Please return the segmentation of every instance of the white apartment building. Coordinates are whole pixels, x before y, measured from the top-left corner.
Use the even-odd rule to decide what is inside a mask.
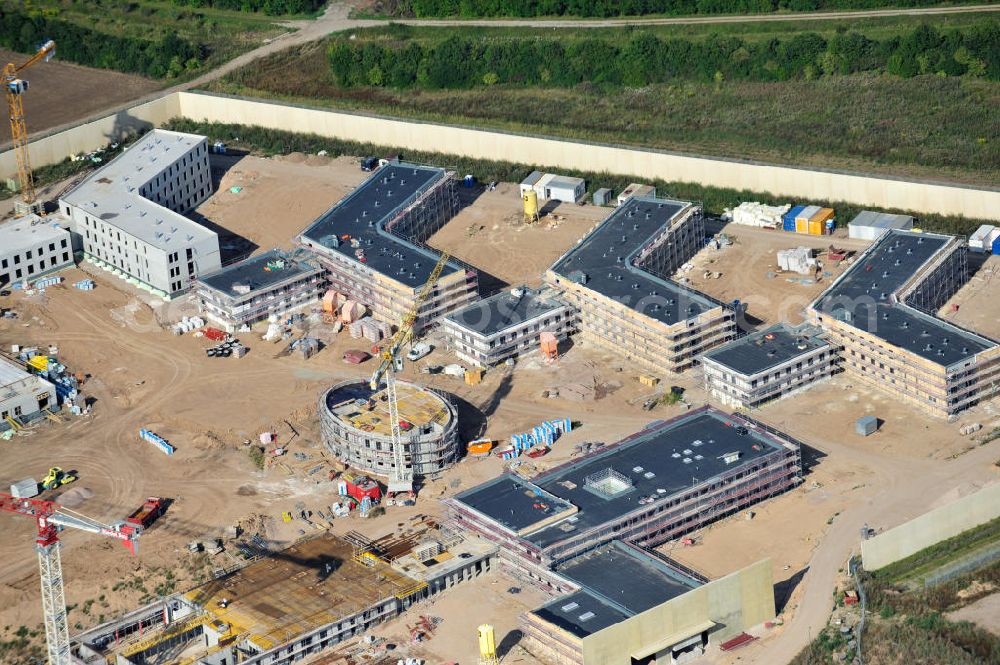
[[[830,376],[838,370],[839,357],[836,348],[820,336],[821,330],[813,326],[803,325],[792,327],[782,323],[743,337],[710,351],[701,357],[706,391],[722,403],[734,408],[754,408],[801,390],[817,381]]]
[[[57,408],[57,397],[54,385],[41,377],[27,372],[16,364],[4,358],[0,358],[0,432],[18,424],[22,424],[35,417],[43,410]]]
[[[85,258],[160,295],[169,296],[186,290],[198,276],[220,270],[221,264],[217,233],[183,216],[211,195],[212,185],[206,137],[154,129],[116,158],[60,198],[60,211],[69,218],[75,248],[82,251]]]
[[[0,287],[5,288],[16,282],[31,282],[45,275],[73,265],[73,253],[70,233],[52,218],[46,219],[33,214],[25,217],[0,225]]]
[[[540,336],[542,332],[551,332],[561,341],[572,331],[575,318],[575,310],[550,290],[542,292],[521,287],[503,292],[469,305],[442,319],[443,331],[453,352],[462,359],[481,367],[491,366],[512,357],[539,352]]]

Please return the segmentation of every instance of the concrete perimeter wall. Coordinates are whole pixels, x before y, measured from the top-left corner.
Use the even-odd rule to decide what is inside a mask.
[[[118,141],[129,135],[161,125],[180,114],[180,99],[178,93],[172,93],[154,100],[57,133],[45,134],[29,143],[29,157],[32,167],[36,169],[40,167],[61,162],[72,154],[85,153],[103,147],[112,142]],[[18,173],[14,151],[8,150],[0,154],[0,178],[16,178]]]
[[[631,665],[633,653],[644,653],[670,635],[685,635],[685,629],[694,629],[707,620],[714,622],[717,627],[708,635],[711,643],[720,643],[746,629],[774,618],[775,612],[772,566],[770,559],[764,559],[731,574],[698,587],[660,605],[583,638],[583,661],[589,665]]]
[[[807,202],[811,200],[845,201],[861,205],[1000,221],[1000,190],[958,186],[675,154],[666,152],[544,138],[502,132],[386,118],[204,93],[178,92],[120,113],[31,142],[31,161],[35,168],[60,161],[70,154],[103,146],[120,129],[156,125],[178,115],[201,121],[259,125],[264,127],[380,144],[410,150],[433,151],[521,163],[698,183],[705,185],[755,191]],[[0,154],[0,177],[11,177],[17,170],[11,151]]]
[[[933,510],[874,537],[862,541],[862,557],[865,570],[875,571],[918,552],[943,540],[950,538],[1000,516],[1000,483],[995,483],[949,504]]]

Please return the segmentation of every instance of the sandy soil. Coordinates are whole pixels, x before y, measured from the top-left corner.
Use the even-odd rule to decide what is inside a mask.
[[[969,282],[953,296],[937,314],[942,318],[995,339],[1000,337],[1000,300],[996,296],[996,289],[1000,281],[996,278],[1000,270],[1000,256],[987,256],[981,265],[982,255],[970,254],[970,266],[974,267],[975,271]],[[957,304],[958,310],[953,309]]]
[[[414,610],[379,628],[372,633],[393,643],[402,644],[409,642],[408,625],[413,624],[419,615],[435,616],[443,619],[436,629],[432,638],[418,644],[409,644],[409,654],[424,659],[430,663],[475,663],[478,659],[477,627],[483,623],[490,623],[494,628],[499,654],[507,663],[522,662],[528,665],[539,662],[517,645],[520,636],[518,616],[539,606],[547,599],[540,591],[517,584],[521,592],[512,594],[507,590],[516,585],[500,573],[493,572],[469,582],[464,583],[433,599],[420,603]]]
[[[956,611],[947,613],[947,618],[953,621],[969,621],[994,634],[1000,636],[1000,591],[984,597]]]
[[[80,66],[61,61],[57,59],[35,65],[24,73],[31,85],[24,102],[29,134],[34,134],[87,116],[100,110],[109,109],[152,92],[163,86],[159,82],[139,76]],[[16,53],[6,49],[0,49],[0,62],[24,63],[31,56]],[[9,121],[0,123],[0,142],[8,142],[11,137]],[[73,103],[67,104],[66,99],[72,99]]]
[[[79,472],[76,487],[94,491],[74,509],[105,522],[120,519],[151,494],[174,499],[168,514],[143,536],[140,555],[133,559],[114,542],[79,532],[65,533],[64,562],[72,631],[138,605],[143,596],[185,589],[230,558],[188,555],[186,543],[221,535],[223,528],[238,521],[253,525],[270,540],[285,544],[313,530],[302,521],[281,522],[281,511],[326,510],[336,494],[332,484],[305,472],[323,461],[314,406],[322,390],[341,378],[366,376],[372,367],[344,365],[341,352],[358,345],[345,333],[324,338],[329,346],[308,362],[296,356],[278,357],[281,346],[261,342],[257,333],[241,336],[252,350],[243,360],[206,358],[206,340],[167,333],[160,325],[193,311],[185,298],[168,305],[153,300],[98,270],[93,293],[57,286],[42,296],[16,293],[5,303],[20,313],[18,320],[0,319],[0,344],[58,344],[60,358],[74,371],[93,375],[83,390],[96,400],[93,416],[39,424],[28,434],[4,443],[3,483],[42,474],[53,464]],[[842,376],[752,414],[808,443],[814,465],[800,489],[755,508],[753,521],[738,515],[705,531],[695,548],[665,547],[671,554],[715,577],[770,555],[777,581],[792,580],[786,615],[796,608],[797,578],[825,533],[845,530],[840,521],[876,511],[873,528],[890,527],[911,516],[915,503],[871,503],[893,489],[909,491],[908,478],[942,479],[984,451],[965,453],[975,444],[956,432],[966,422],[992,423],[1000,414],[996,404],[981,405],[955,423],[934,421]],[[477,387],[446,376],[417,374],[420,365],[455,361],[433,338],[437,348],[424,362],[408,364],[403,376],[453,393],[459,401],[464,439],[481,433],[503,440],[548,418],[569,417],[583,425],[560,440],[549,455],[531,463],[536,472],[571,458],[575,444],[585,441],[614,442],[654,419],[677,415],[682,406],[640,409],[651,390],[638,384],[635,368],[624,367],[611,355],[576,339],[555,365],[525,358],[514,371],[491,370]],[[293,156],[289,159],[244,158],[221,164],[222,189],[198,212],[261,249],[283,245],[364,177],[351,161]],[[507,219],[520,211],[512,184],[482,195],[430,242],[452,243],[457,255],[508,281],[529,281],[589,228],[597,209],[572,207],[557,230],[511,228]],[[424,612],[444,618],[440,635],[426,645],[433,658],[469,660],[477,623],[489,616],[503,640],[521,612],[539,603],[531,594],[508,595],[506,582],[487,580],[456,588]],[[39,626],[40,607],[31,522],[7,516],[0,545],[0,626]],[[337,519],[331,526],[337,534],[356,529],[377,537],[404,525],[411,516],[441,512],[436,498],[458,492],[504,472],[499,459],[466,460],[425,487],[416,507],[393,509],[375,520]],[[726,260],[744,250],[758,258],[738,296],[745,299],[765,269],[772,246],[795,246],[786,235],[739,229],[740,243],[718,254]],[[266,429],[274,430],[292,452],[261,472],[252,465],[243,442]],[[607,396],[592,403],[540,398],[542,390],[580,381],[598,385]],[[696,371],[669,380],[686,389],[685,399],[695,407],[707,400]],[[139,427],[151,428],[178,446],[169,458],[137,438]],[[879,433],[866,439],[854,435],[854,420],[870,412],[885,421]],[[501,253],[465,231],[477,221],[506,246]],[[777,279],[767,281],[775,298],[804,287]],[[975,482],[948,482],[948,496],[969,491]],[[63,275],[70,284],[84,275],[76,268]],[[465,611],[482,597],[489,611]],[[527,267],[508,265],[518,255]],[[233,195],[228,188],[237,184],[245,189]],[[852,522],[848,540],[858,532]]]
[[[818,257],[824,264],[819,281],[805,284],[809,277],[795,273],[779,273],[776,251],[802,246],[825,252],[830,245],[859,252],[865,250],[870,243],[848,239],[843,231],[834,236],[816,237],[762,229],[730,223],[722,228],[722,232],[729,236],[733,243],[718,250],[707,246],[692,259],[693,269],[687,272],[679,272],[676,277],[689,279],[691,286],[724,302],[730,302],[736,298],[748,304],[748,320],[754,323],[760,321],[769,324],[785,321],[795,324],[802,321],[805,308],[842,273],[847,264],[835,266],[823,256]],[[705,270],[722,273],[720,278],[704,278]]]
[[[542,209],[546,212],[536,224],[524,225],[518,185],[502,182],[494,191],[458,189],[464,206],[460,213],[427,241],[433,247],[447,250],[466,263],[480,268],[506,283],[534,286],[541,283],[544,271],[581,238],[598,222],[606,218],[611,209],[552,202]]]
[[[251,252],[276,248],[292,248],[294,237],[305,229],[307,225],[351,191],[370,174],[361,171],[356,159],[345,157],[336,159],[300,153],[267,158],[239,155],[211,155],[211,162],[216,193],[195,210],[193,218],[207,223],[220,233],[220,244],[225,260]],[[240,188],[239,194],[231,192],[232,187]]]

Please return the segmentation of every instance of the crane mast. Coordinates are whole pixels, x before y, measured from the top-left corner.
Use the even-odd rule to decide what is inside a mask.
[[[29,60],[20,65],[9,63],[4,67],[3,76],[7,99],[12,138],[13,150],[15,154],[18,171],[19,186],[21,190],[21,200],[15,207],[17,216],[40,211],[40,207],[37,201],[32,171],[28,151],[28,136],[23,107],[23,94],[28,88],[28,81],[20,78],[18,74],[41,61],[48,61],[54,55],[56,46],[55,41],[47,40]]]
[[[48,665],[72,665],[60,549],[59,531],[65,528],[73,528],[120,540],[134,555],[137,551],[137,541],[142,528],[123,522],[107,525],[78,514],[72,513],[54,502],[28,498],[20,498],[0,493],[0,510],[36,519],[37,535],[35,547],[38,557],[48,660]]]
[[[393,453],[393,465],[389,487],[389,492],[412,492],[414,474],[412,468],[406,469],[405,459],[406,455],[403,447],[395,380],[396,365],[401,363],[400,353],[403,347],[412,337],[414,328],[420,309],[432,293],[450,256],[444,251],[416,298],[411,309],[402,320],[399,328],[384,350],[379,354],[380,362],[372,375],[370,382],[370,389],[376,391],[384,377],[386,384],[386,395],[389,407],[391,433]]]

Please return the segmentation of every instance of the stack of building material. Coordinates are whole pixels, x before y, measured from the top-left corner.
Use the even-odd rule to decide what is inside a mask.
[[[997,228],[992,225],[982,225],[969,237],[968,244],[971,250],[977,252],[991,252],[992,244],[990,241],[990,237]]]
[[[783,271],[790,271],[805,275],[812,274],[816,267],[816,261],[812,256],[812,250],[805,247],[799,247],[794,249],[778,250],[777,255],[779,268]]]
[[[783,226],[783,215],[788,212],[791,206],[787,204],[782,206],[770,206],[756,202],[744,202],[732,209],[727,209],[722,217],[730,219],[733,223],[757,227],[774,229]]]
[[[364,338],[377,343],[382,339],[382,334],[380,329],[373,319],[369,318],[361,321],[362,335],[363,333]]]
[[[80,281],[74,284],[73,286],[78,289],[87,291],[95,289],[95,282],[91,279],[88,278]]]
[[[276,322],[269,323],[267,331],[263,337],[264,341],[277,341],[281,339],[282,335],[282,327]]]
[[[361,339],[364,335],[364,321],[356,321],[348,325],[349,332],[352,339]]]
[[[62,282],[62,277],[56,276],[52,276],[37,280],[34,284],[34,287],[38,289],[42,289]]]
[[[566,433],[572,430],[572,424],[569,418],[562,418],[556,420],[544,421],[529,432],[511,435],[510,441],[513,457],[517,457],[522,451],[526,451],[535,446],[542,445],[551,447],[561,434]]]
[[[374,320],[375,324],[378,328],[383,338],[388,338],[392,336],[392,332],[393,326],[389,323],[384,321]]]
[[[175,448],[171,445],[163,438],[148,430],[144,429],[140,429],[139,433],[141,438],[151,443],[167,455],[171,455],[175,452]]]

